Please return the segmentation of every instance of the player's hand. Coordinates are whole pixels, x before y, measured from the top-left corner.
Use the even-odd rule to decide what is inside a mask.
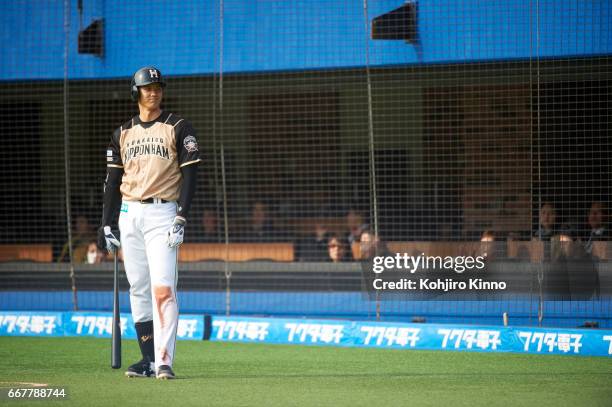
[[[171,228],[167,234],[167,242],[169,247],[172,248],[176,247],[183,243],[184,235],[184,228],[186,223],[186,219],[177,215],[174,220],[173,224]]]
[[[98,229],[98,247],[102,250],[106,249],[111,253],[121,246],[119,239],[114,235],[112,231],[110,226],[103,226]]]

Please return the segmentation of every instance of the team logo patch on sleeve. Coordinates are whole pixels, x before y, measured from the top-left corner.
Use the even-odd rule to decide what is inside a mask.
[[[113,153],[111,149],[108,149],[106,152],[106,156],[108,157],[112,157],[113,155]]]
[[[188,135],[184,140],[184,146],[187,151],[190,152],[198,151],[198,146],[196,138],[194,136]]]

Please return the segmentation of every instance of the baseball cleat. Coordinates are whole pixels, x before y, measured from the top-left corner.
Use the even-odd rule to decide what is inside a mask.
[[[125,372],[125,376],[130,377],[150,377],[154,376],[154,363],[147,361],[143,359],[136,363],[128,367],[127,371]]]
[[[157,375],[157,379],[166,380],[171,379],[175,379],[175,375],[170,366],[166,365],[162,365],[158,368]]]

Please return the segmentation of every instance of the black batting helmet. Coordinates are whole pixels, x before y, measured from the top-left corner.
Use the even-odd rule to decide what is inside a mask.
[[[133,76],[131,84],[131,94],[132,100],[137,101],[138,99],[138,87],[147,85],[153,83],[160,83],[161,87],[165,87],[166,83],[163,79],[161,72],[155,67],[143,67],[138,70]]]

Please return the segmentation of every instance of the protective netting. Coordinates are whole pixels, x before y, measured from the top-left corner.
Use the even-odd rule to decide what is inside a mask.
[[[542,319],[544,313],[569,318],[609,321],[611,307],[598,289],[609,283],[608,215],[611,187],[612,6],[606,1],[421,1],[385,0],[263,1],[223,0],[206,2],[67,0],[51,2],[14,1],[3,5],[0,73],[1,157],[3,163],[0,246],[3,261],[22,261],[1,266],[24,280],[5,289],[46,289],[32,284],[38,272],[52,270],[65,277],[76,266],[76,278],[61,281],[85,291],[108,288],[105,282],[91,283],[86,270],[109,270],[108,265],[84,266],[100,221],[106,150],[111,132],[138,111],[128,94],[131,76],[140,66],[155,65],[166,76],[163,108],[181,115],[193,123],[204,159],[180,257],[186,277],[183,290],[219,294],[216,300],[190,300],[190,309],[210,312],[407,317],[417,315],[453,316],[466,321],[500,315],[503,309],[515,309],[530,324]],[[580,258],[598,271],[593,297],[580,303],[580,312],[562,310],[574,303],[547,304],[537,283],[521,305],[505,299],[493,305],[461,302],[432,310],[427,303],[365,301],[360,295],[359,261],[368,243],[358,243],[365,229],[385,243],[387,253],[462,255],[487,252],[480,239],[495,241],[487,256],[519,271]],[[290,293],[297,293],[302,306],[288,312]],[[333,264],[332,256],[347,264]]]

